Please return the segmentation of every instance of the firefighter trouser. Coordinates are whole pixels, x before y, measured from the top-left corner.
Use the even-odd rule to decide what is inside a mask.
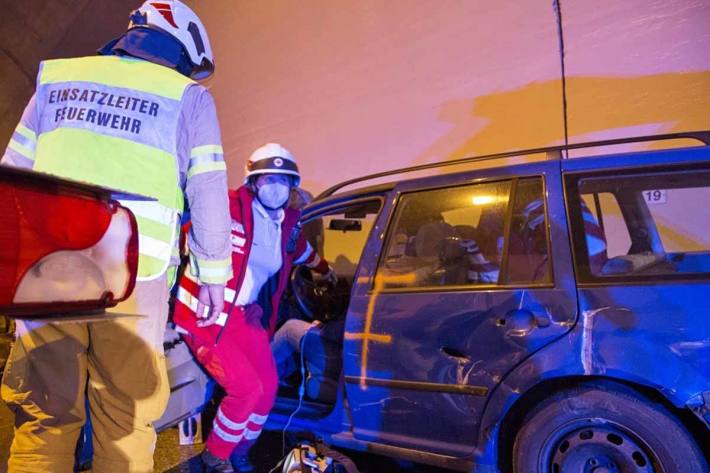
[[[185,327],[190,333],[184,337],[198,360],[212,376],[225,390],[226,394],[217,411],[211,432],[206,443],[206,448],[213,454],[226,460],[234,450],[238,454],[246,454],[259,435],[275,400],[278,380],[267,331],[261,325],[261,308],[253,303],[245,309],[238,307],[234,308],[224,329],[217,325],[201,328],[195,326]]]
[[[151,423],[161,416],[167,403],[169,388],[162,345],[168,310],[168,283],[164,276],[152,281],[138,283],[131,298],[117,306],[113,311],[147,316],[140,318],[134,317],[87,323],[65,323],[17,322],[17,336],[3,377],[2,397],[15,414],[15,434],[11,449],[9,472],[72,472],[76,443],[85,419],[85,393],[88,399],[93,427],[94,460],[92,470],[100,473],[149,472],[153,471],[153,452],[157,437]]]

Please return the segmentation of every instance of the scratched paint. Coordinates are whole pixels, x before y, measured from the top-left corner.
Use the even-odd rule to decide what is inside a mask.
[[[344,336],[346,340],[363,340],[361,357],[360,384],[362,389],[366,389],[367,367],[369,352],[369,342],[373,341],[381,343],[392,343],[392,336],[387,334],[375,334],[371,333],[372,320],[378,296],[387,283],[394,283],[407,284],[414,281],[414,275],[402,275],[400,276],[380,276],[376,278],[371,298],[368,304],[365,320],[364,331],[361,333],[346,332]]]

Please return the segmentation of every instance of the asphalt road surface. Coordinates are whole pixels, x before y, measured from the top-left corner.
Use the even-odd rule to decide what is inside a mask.
[[[178,446],[177,433],[176,429],[171,429],[160,434],[155,459],[155,472],[186,473],[199,473],[201,465],[198,456],[204,445],[186,446]],[[437,469],[421,465],[407,464],[401,464],[390,459],[373,455],[369,455],[343,450],[338,451],[349,456],[355,463],[361,473],[446,473],[447,470]],[[282,446],[280,432],[264,432],[250,454],[257,467],[257,473],[269,473],[283,456],[281,452]],[[275,471],[281,473],[280,469]]]
[[[199,455],[203,448],[203,444],[179,446],[178,433],[177,428],[171,428],[159,434],[155,457],[155,473],[168,472],[172,473],[187,472],[201,472],[201,463],[199,459]],[[354,461],[361,473],[444,473],[448,471],[414,464],[400,463],[390,459],[369,454],[339,450],[347,455]],[[252,459],[257,466],[257,473],[270,473],[276,464],[283,458],[282,449],[282,438],[280,432],[265,432],[251,451]],[[7,460],[13,433],[13,416],[4,403],[0,401],[0,473],[5,473],[7,469]],[[4,365],[10,342],[12,338],[8,333],[8,327],[2,326],[0,330],[0,372]],[[7,320],[0,317],[0,325]],[[272,473],[282,473],[277,470]]]
[[[155,462],[155,472],[174,473],[202,473],[199,455],[203,448],[203,444],[180,446],[178,439],[178,432],[176,428],[171,428],[159,434],[157,446],[154,458]],[[387,458],[342,450],[338,450],[347,455],[354,461],[361,473],[444,473],[448,471],[419,465],[399,463]],[[251,451],[252,458],[257,467],[257,473],[269,473],[282,457],[282,440],[279,432],[265,432]],[[2,402],[0,408],[0,472],[6,472],[7,459],[12,436],[12,415]]]

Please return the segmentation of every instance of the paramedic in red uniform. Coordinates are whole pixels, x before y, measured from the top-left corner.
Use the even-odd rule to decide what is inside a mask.
[[[287,207],[291,189],[299,185],[300,177],[296,163],[291,153],[279,144],[269,143],[256,150],[247,161],[245,185],[229,192],[233,278],[227,282],[224,313],[209,317],[196,313],[199,284],[188,267],[178,289],[174,320],[197,359],[225,390],[226,394],[219,407],[202,458],[208,472],[254,471],[248,459],[248,450],[259,435],[274,402],[278,383],[277,373],[269,342],[274,332],[278,308],[293,264],[303,264],[328,278],[335,279],[335,275],[325,260],[320,258],[301,233],[299,224],[300,212]],[[231,454],[236,471],[229,460]]]

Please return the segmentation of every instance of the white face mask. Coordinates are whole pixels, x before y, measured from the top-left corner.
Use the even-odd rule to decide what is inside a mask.
[[[269,183],[263,185],[258,188],[258,200],[267,208],[273,210],[281,208],[288,200],[290,192],[290,186],[280,183]]]

